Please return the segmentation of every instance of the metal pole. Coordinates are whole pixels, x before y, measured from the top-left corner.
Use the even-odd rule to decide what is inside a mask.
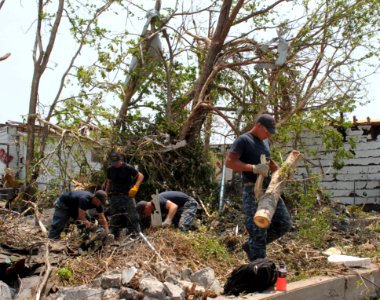
[[[153,250],[160,260],[164,260],[163,259],[158,252],[148,240],[142,232],[141,228],[139,223],[135,224],[132,222],[127,213],[126,215],[127,217],[134,228],[138,233],[140,237],[144,240],[149,247]]]
[[[139,233],[139,234],[142,239],[146,242],[149,247],[153,250],[160,260],[164,260],[163,259],[157,251],[153,246],[148,240],[145,236],[140,230]]]
[[[220,215],[223,211],[224,207],[224,200],[225,182],[225,177],[226,169],[224,157],[224,153],[223,152],[222,166],[222,170],[221,183],[219,199],[219,213]]]

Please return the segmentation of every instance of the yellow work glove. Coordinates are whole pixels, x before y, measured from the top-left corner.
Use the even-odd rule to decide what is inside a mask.
[[[129,190],[128,196],[134,198],[137,193],[139,189],[139,186],[135,185]]]

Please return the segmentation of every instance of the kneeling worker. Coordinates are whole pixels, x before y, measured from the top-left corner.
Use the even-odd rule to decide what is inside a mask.
[[[197,201],[193,198],[182,192],[176,191],[168,191],[160,193],[158,196],[159,198],[160,208],[162,218],[165,218],[162,225],[164,227],[169,227],[172,223],[177,227],[182,230],[187,231],[190,227],[196,214],[198,206]],[[152,200],[148,202],[144,201],[138,202],[136,208],[140,215],[144,217],[149,217],[153,212],[156,209]]]
[[[52,222],[48,237],[52,239],[59,239],[61,233],[70,219],[79,220],[87,228],[94,226],[86,217],[86,211],[95,208],[98,214],[99,222],[108,234],[109,230],[108,223],[104,214],[104,206],[106,202],[107,196],[106,192],[102,190],[97,190],[94,194],[87,191],[76,190],[63,193],[57,200],[55,204],[55,208]]]

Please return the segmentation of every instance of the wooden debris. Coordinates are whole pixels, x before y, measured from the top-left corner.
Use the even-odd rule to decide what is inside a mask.
[[[289,155],[282,167],[277,170],[272,174],[272,178],[270,183],[265,193],[262,197],[258,199],[258,205],[256,213],[254,217],[254,221],[257,226],[261,228],[268,228],[270,224],[275,211],[283,189],[287,180],[291,178],[295,170],[298,161],[302,156],[299,151],[293,150]]]
[[[36,298],[34,299],[38,300],[40,299],[45,286],[48,280],[52,269],[50,264],[49,257],[49,242],[46,242],[45,247],[45,273],[39,286],[36,294]]]

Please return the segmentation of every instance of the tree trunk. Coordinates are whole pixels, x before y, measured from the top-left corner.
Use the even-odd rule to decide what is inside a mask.
[[[257,226],[261,228],[268,228],[270,224],[275,211],[283,189],[286,183],[293,175],[298,161],[302,156],[299,151],[293,150],[289,155],[282,167],[273,173],[271,181],[265,193],[258,201],[258,205],[256,213],[254,217],[254,221]]]
[[[29,106],[29,110],[27,124],[27,143],[26,166],[26,182],[28,186],[31,182],[32,178],[32,167],[34,158],[35,138],[35,122],[37,109],[40,79],[46,69],[54,45],[64,8],[64,0],[59,0],[58,6],[53,26],[50,35],[48,44],[44,50],[43,48],[41,30],[44,17],[44,4],[42,0],[39,0],[38,5],[38,18],[36,34],[34,48],[33,52],[34,68]]]
[[[207,104],[206,100],[208,97],[210,84],[217,74],[217,72],[214,68],[217,62],[217,57],[223,48],[226,37],[235,19],[237,14],[244,2],[245,1],[240,0],[232,10],[231,15],[230,13],[233,0],[224,0],[222,5],[220,14],[218,19],[218,23],[214,34],[211,40],[210,48],[208,50],[205,61],[202,67],[202,71],[200,77],[196,82],[194,99],[192,111],[180,133],[179,138],[185,140],[190,143],[194,140],[195,137],[199,135],[203,124],[205,122],[207,115],[210,110],[210,105],[203,105]]]

